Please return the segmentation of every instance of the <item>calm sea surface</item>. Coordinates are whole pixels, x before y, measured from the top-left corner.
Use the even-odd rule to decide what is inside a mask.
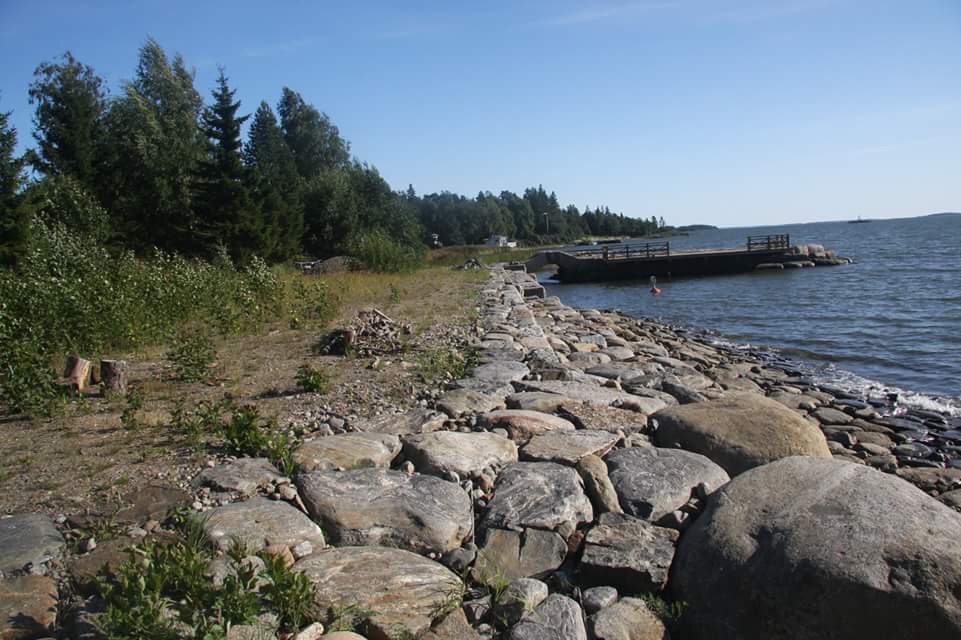
[[[671,249],[742,246],[750,234],[790,233],[792,243],[817,243],[855,260],[855,264],[712,277],[659,279],[662,295],[651,296],[646,279],[598,284],[559,284],[544,280],[549,293],[573,307],[616,308],[636,317],[646,317],[711,332],[719,339],[760,348],[770,348],[808,368],[813,374],[853,388],[878,391],[888,388],[918,394],[934,403],[961,406],[961,216],[949,215],[854,224],[838,222],[728,229],[693,232],[690,236],[671,238]]]

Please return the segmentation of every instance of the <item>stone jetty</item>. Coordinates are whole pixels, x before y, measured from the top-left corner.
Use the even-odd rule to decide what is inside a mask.
[[[237,538],[284,555],[315,584],[319,622],[295,638],[427,638],[437,640],[604,640],[780,638],[785,639],[961,638],[961,423],[955,418],[898,408],[889,401],[859,398],[743,352],[718,347],[667,326],[606,311],[572,309],[553,297],[542,298],[527,272],[494,268],[480,295],[476,342],[478,363],[469,376],[455,381],[428,408],[352,425],[308,441],[293,455],[300,471],[289,479],[264,460],[241,459],[218,465],[198,476],[198,488],[225,498],[206,515],[207,534],[217,542]],[[47,517],[27,514],[0,519],[0,638],[41,638],[55,628],[57,586],[48,567],[65,553],[63,536]],[[368,612],[364,635],[341,631],[322,636],[326,613],[347,607]]]

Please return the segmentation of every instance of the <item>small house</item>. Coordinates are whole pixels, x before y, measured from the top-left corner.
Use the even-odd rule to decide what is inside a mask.
[[[516,241],[509,240],[507,236],[493,234],[485,241],[485,245],[491,247],[501,247],[514,248],[518,245]]]

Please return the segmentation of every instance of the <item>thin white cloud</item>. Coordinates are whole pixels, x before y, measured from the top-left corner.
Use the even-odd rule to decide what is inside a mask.
[[[674,8],[682,4],[675,1],[645,1],[593,7],[549,18],[543,24],[550,26],[563,26],[578,25],[588,23],[623,19],[637,16],[646,12]]]
[[[710,13],[712,19],[721,22],[744,23],[757,22],[798,15],[823,10],[839,4],[842,0],[753,0],[746,2],[734,3],[723,10]]]

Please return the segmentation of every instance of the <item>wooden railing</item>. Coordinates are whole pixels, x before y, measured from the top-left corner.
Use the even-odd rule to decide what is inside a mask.
[[[588,249],[570,251],[571,255],[580,258],[600,258],[605,260],[650,258],[670,256],[670,242],[661,242],[627,245],[621,247],[613,248],[606,246],[593,246]]]
[[[748,236],[747,243],[747,251],[764,250],[769,250],[790,249],[790,234],[777,234],[775,235],[766,235]]]

